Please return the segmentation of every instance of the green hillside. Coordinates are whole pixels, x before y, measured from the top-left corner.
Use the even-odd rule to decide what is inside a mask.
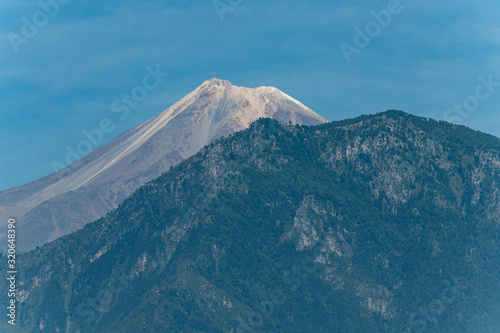
[[[140,188],[117,209],[81,230],[52,242],[19,258],[20,286],[19,324],[28,332],[394,332],[445,332],[498,333],[500,326],[500,139],[465,128],[414,116],[398,111],[388,112],[310,127],[282,125],[271,119],[260,119],[247,130],[215,142],[157,179]]]

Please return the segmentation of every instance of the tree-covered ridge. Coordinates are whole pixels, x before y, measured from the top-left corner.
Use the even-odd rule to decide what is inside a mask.
[[[409,115],[399,111],[389,112],[311,127],[282,125],[270,119],[260,119],[248,129],[208,145],[197,154],[138,190],[116,210],[79,231],[59,239],[22,257],[20,323],[30,332],[63,332],[290,332],[496,332],[500,321],[498,304],[500,275],[499,225],[500,219],[499,179],[500,139],[464,128]]]

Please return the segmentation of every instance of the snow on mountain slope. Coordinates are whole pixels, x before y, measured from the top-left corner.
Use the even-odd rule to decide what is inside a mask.
[[[210,79],[182,99],[155,117],[125,132],[112,141],[56,173],[25,185],[0,192],[0,216],[17,216],[20,234],[19,243],[20,249],[26,251],[80,228],[87,223],[91,222],[117,207],[119,203],[141,185],[168,170],[172,166],[193,155],[204,146],[214,140],[244,129],[260,117],[274,118],[283,123],[314,125],[326,122],[326,120],[298,101],[273,87],[248,88],[233,86],[230,82],[217,79]],[[4,234],[0,239],[0,244],[5,243],[6,239]]]

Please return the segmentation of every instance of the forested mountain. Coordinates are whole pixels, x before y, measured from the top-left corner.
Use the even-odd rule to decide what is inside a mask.
[[[500,327],[500,139],[464,127],[413,116],[399,111],[388,112],[315,126],[283,125],[272,119],[259,119],[246,130],[211,143],[198,153],[137,190],[115,210],[81,230],[58,239],[20,257],[19,324],[28,332],[442,332],[498,333]]]

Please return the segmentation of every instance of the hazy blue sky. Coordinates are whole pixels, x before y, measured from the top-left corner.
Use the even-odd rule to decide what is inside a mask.
[[[0,190],[19,185],[51,173],[54,160],[64,164],[67,146],[74,149],[85,137],[82,131],[96,129],[103,118],[109,118],[116,129],[105,134],[102,143],[108,142],[122,132],[159,113],[206,80],[215,77],[230,80],[233,84],[251,87],[265,85],[276,86],[330,120],[340,119],[392,109],[401,109],[410,113],[455,122],[500,136],[500,2],[496,0],[459,0],[451,1],[409,0],[393,1],[301,1],[219,0],[217,11],[212,0],[186,1],[133,1],[60,0],[57,9],[53,0],[41,1],[3,0],[0,5]],[[142,83],[148,67],[170,73],[123,119],[112,112],[111,103]],[[374,14],[389,8],[392,12],[382,12],[377,24]]]

